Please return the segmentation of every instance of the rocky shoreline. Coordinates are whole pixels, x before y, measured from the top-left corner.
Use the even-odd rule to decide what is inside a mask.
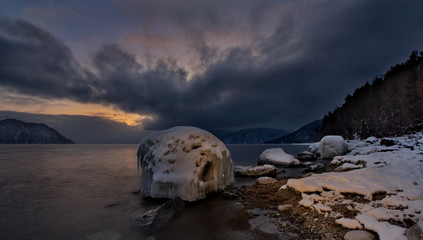
[[[423,240],[423,234],[423,200],[421,178],[423,174],[423,133],[415,134],[392,139],[369,139],[365,141],[350,141],[342,144],[342,150],[346,152],[328,160],[316,159],[308,163],[301,162],[301,167],[308,166],[300,177],[292,178],[278,178],[274,169],[269,165],[245,167],[235,167],[236,176],[252,179],[249,184],[239,186],[231,185],[218,195],[220,200],[231,200],[238,212],[229,219],[225,227],[229,226],[225,234],[231,231],[241,235],[232,239],[308,239],[319,240],[340,239],[351,240],[355,239],[370,240],[374,239],[389,240]],[[270,154],[273,160],[286,163],[285,153],[281,159],[277,154]],[[314,154],[312,145],[309,149]],[[329,154],[332,149],[327,148]]]
[[[237,196],[235,200],[240,203],[247,213],[246,220],[253,219],[261,214],[258,213],[265,211],[264,214],[272,221],[267,221],[262,224],[273,224],[277,227],[278,231],[275,235],[282,235],[289,239],[344,239],[345,234],[350,230],[335,223],[335,218],[331,217],[327,217],[310,208],[307,208],[297,204],[302,198],[300,193],[294,190],[279,191],[280,187],[286,184],[288,179],[281,179],[274,183],[268,184],[255,184],[250,186],[246,185],[240,187],[228,189],[232,194]],[[344,206],[341,205],[337,207],[347,215],[353,216],[354,214]],[[377,234],[371,233],[374,239],[378,239]],[[351,195],[350,198],[360,198],[360,196]],[[268,209],[271,212],[266,212]]]
[[[327,164],[322,163],[311,165],[301,177],[280,179],[276,181],[263,181],[257,180],[256,184],[234,187],[229,190],[232,194],[237,196],[236,200],[242,206],[252,219],[262,214],[271,220],[265,223],[275,225],[277,230],[274,234],[280,234],[282,239],[379,239],[394,240],[398,239],[419,240],[423,239],[422,227],[423,223],[422,213],[423,203],[420,178],[423,164],[423,147],[422,132],[411,135],[390,139],[369,139],[369,141],[353,141],[348,143],[348,154],[336,157]]]

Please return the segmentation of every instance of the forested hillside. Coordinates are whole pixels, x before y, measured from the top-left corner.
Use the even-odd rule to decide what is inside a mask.
[[[357,137],[364,138],[371,136],[380,137],[390,135],[398,135],[414,129],[420,129],[423,124],[423,52],[413,51],[406,62],[392,67],[384,75],[376,77],[371,84],[367,82],[365,85],[355,90],[353,94],[346,97],[345,102],[341,107],[337,107],[333,112],[329,112],[324,118],[321,130],[321,135],[334,134],[339,134],[349,138]]]

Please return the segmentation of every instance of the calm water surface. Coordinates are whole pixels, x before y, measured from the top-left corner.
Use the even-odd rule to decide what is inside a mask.
[[[82,239],[93,240],[142,239],[146,238],[133,221],[134,217],[157,206],[157,203],[142,199],[136,194],[132,193],[138,189],[140,176],[136,166],[137,145],[77,145],[0,145],[0,239]],[[185,239],[190,236],[194,239],[220,239],[225,238],[246,239],[246,232],[233,236],[234,230],[229,228],[223,219],[234,214],[237,208],[235,202],[214,198],[191,206],[163,232],[157,235],[155,239]],[[228,145],[235,165],[256,165],[256,160],[262,151],[276,145]],[[294,154],[305,149],[305,145],[283,145],[284,151]],[[236,186],[252,180],[236,179]],[[285,175],[295,175],[298,170],[288,170]],[[186,225],[191,225],[191,228],[182,228]]]

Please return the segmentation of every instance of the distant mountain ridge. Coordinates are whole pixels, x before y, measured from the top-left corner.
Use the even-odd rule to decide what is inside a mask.
[[[287,143],[308,143],[313,142],[320,141],[321,136],[319,135],[317,131],[321,128],[323,120],[320,119],[312,122],[291,133],[275,139],[265,142],[268,143],[276,144]]]
[[[29,123],[14,119],[6,119],[0,121],[0,143],[5,144],[73,144],[73,141],[62,136],[59,132],[54,129],[49,127],[42,123]]]
[[[229,133],[226,132],[225,134],[220,133],[221,139],[225,144],[262,144],[272,139],[288,134],[289,132],[285,130],[280,129],[264,128],[247,128],[249,129],[244,129]]]

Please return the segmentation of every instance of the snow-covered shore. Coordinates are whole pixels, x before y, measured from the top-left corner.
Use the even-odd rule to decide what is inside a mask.
[[[396,143],[389,147],[379,145],[380,140],[370,139],[373,141],[353,141],[349,143],[350,152],[346,155],[335,157],[331,164],[341,171],[351,169],[355,170],[340,172],[328,172],[320,174],[314,174],[305,178],[288,180],[287,184],[281,187],[280,192],[290,188],[302,193],[302,199],[299,204],[313,209],[327,216],[337,218],[336,222],[347,228],[363,228],[376,232],[381,240],[407,239],[405,233],[410,223],[417,223],[423,232],[423,133],[414,134],[391,139]],[[343,216],[342,212],[336,212],[334,206],[342,205],[356,214],[354,218]],[[345,197],[350,194],[363,196],[360,201]]]

